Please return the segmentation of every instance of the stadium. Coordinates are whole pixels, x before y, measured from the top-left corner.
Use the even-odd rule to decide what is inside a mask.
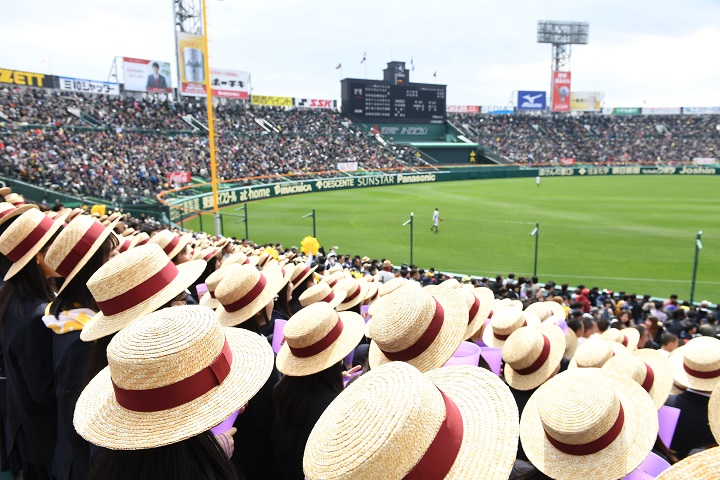
[[[517,77],[509,101],[495,106],[430,72],[416,72],[416,55],[398,61],[391,46],[383,71],[369,72],[366,50],[356,66],[336,64],[334,90],[313,98],[289,76],[276,96],[262,84],[262,72],[219,68],[210,52],[230,37],[224,29],[214,42],[204,0],[173,0],[175,58],[115,56],[107,80],[87,80],[87,73],[12,65],[0,69],[0,234],[0,262],[5,278],[0,294],[1,342],[9,373],[2,377],[1,478],[174,478],[598,478],[717,478],[720,467],[720,334],[717,293],[720,286],[720,105],[656,104],[597,81],[597,91],[575,90],[590,74],[569,61],[593,41],[591,22],[536,20],[533,42],[552,53],[547,89]],[[614,424],[570,425],[569,416],[618,419]],[[468,406],[488,412],[488,422],[470,418]],[[493,444],[485,460],[465,450]],[[687,395],[703,397],[701,412],[687,406]],[[420,399],[430,412],[426,419],[409,399]],[[36,360],[18,352],[31,345],[41,353]],[[20,328],[28,317],[42,333]],[[483,442],[469,447],[469,431]],[[555,391],[564,402],[547,400]]]

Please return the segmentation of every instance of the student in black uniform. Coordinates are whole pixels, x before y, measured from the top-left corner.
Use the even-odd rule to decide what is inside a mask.
[[[45,263],[45,252],[70,211],[54,220],[35,209],[31,209],[19,216],[0,238],[0,252],[13,262],[5,277],[5,283],[0,294],[0,316],[3,360],[7,381],[8,402],[5,423],[5,435],[8,453],[18,453],[25,480],[51,479],[51,468],[56,434],[56,402],[53,378],[52,347],[52,333],[41,321],[47,305],[55,296],[50,278],[58,275]]]

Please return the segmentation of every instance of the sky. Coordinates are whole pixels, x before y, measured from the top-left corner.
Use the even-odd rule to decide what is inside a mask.
[[[550,90],[551,45],[536,43],[537,20],[589,21],[589,44],[571,48],[572,91],[604,91],[605,107],[653,107],[720,106],[720,65],[717,48],[720,43],[720,0],[448,0],[442,1],[370,0],[356,1],[336,0],[276,1],[207,0],[211,67],[250,71],[254,94],[329,99],[340,99],[340,78],[380,78],[388,60],[415,61],[410,81],[448,84],[448,105],[511,105],[516,90]],[[38,0],[16,1],[0,0],[0,67],[96,80],[107,80],[115,56],[176,61],[173,28],[172,0],[65,0]],[[360,63],[366,51],[367,63]]]

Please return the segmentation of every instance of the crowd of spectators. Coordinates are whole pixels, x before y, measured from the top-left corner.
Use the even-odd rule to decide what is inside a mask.
[[[720,149],[720,132],[716,129],[720,122],[720,115],[640,115],[630,116],[608,115],[583,115],[579,116],[563,115],[542,116],[530,115],[479,115],[455,114],[449,120],[465,131],[466,135],[515,163],[549,163],[558,162],[562,159],[574,159],[579,163],[610,164],[635,164],[668,165],[690,163],[695,158],[717,158],[717,153]]]
[[[201,103],[186,102],[181,105],[166,100],[108,97],[85,97],[81,95],[50,93],[40,90],[4,90],[0,94],[0,111],[10,127],[0,133],[0,150],[7,173],[36,184],[43,184],[71,194],[97,196],[125,203],[151,196],[168,187],[165,176],[173,171],[188,171],[195,176],[209,178],[209,155],[206,136],[197,134],[181,117],[190,114],[201,123],[207,123]],[[338,162],[356,162],[364,169],[396,169],[413,159],[411,150],[400,147],[385,147],[361,134],[341,118],[337,112],[329,110],[258,108],[235,103],[217,106],[216,116],[219,176],[221,180],[272,175],[299,175],[336,170]],[[87,121],[72,113],[75,108],[101,122],[105,129],[85,129]],[[34,129],[14,128],[19,125],[34,125]]]

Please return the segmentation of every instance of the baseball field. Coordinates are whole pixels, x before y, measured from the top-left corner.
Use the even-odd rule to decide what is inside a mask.
[[[531,275],[533,271],[535,240],[531,233],[539,222],[537,271],[541,281],[549,280],[664,296],[677,292],[683,300],[689,297],[697,232],[702,231],[695,300],[720,301],[720,179],[713,176],[613,176],[601,177],[544,178],[538,188],[532,178],[447,182],[324,192],[265,200],[248,204],[249,237],[257,243],[280,242],[285,246],[299,246],[302,238],[312,234],[312,218],[301,218],[315,208],[317,237],[326,250],[338,245],[340,253],[390,259],[396,265],[410,261],[410,225],[402,226],[414,211],[413,262],[421,267],[462,274],[493,276],[499,274]],[[245,227],[239,217],[225,215],[223,228],[226,236],[245,237]],[[441,219],[438,234],[431,231],[433,210],[438,207]],[[186,228],[199,229],[199,218],[184,222]],[[211,217],[207,214],[203,220],[204,230],[211,230]],[[227,207],[222,213],[237,214],[237,207]]]

